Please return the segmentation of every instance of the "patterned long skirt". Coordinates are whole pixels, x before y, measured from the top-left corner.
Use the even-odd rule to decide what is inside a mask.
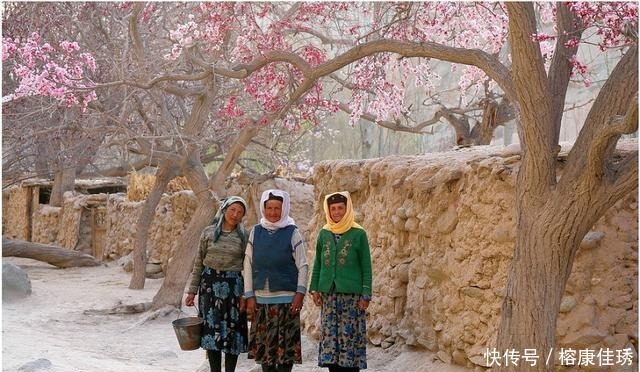
[[[332,365],[363,369],[367,369],[366,354],[366,312],[359,309],[358,304],[361,295],[355,294],[342,294],[336,293],[326,294],[322,293],[321,324],[321,336],[319,344],[318,365],[323,368]]]
[[[258,304],[254,319],[251,325],[248,359],[255,359],[257,363],[272,366],[278,364],[302,364],[301,349],[300,319],[299,314],[293,316],[290,312],[290,303],[285,304]]]
[[[205,320],[202,329],[201,348],[208,350],[215,350],[237,355],[247,351],[248,345],[248,330],[246,313],[240,313],[239,309],[240,297],[243,292],[243,279],[240,272],[215,270],[205,266],[202,273],[199,291],[199,315]]]

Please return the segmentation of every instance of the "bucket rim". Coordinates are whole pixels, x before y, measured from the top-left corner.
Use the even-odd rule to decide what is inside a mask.
[[[200,324],[204,322],[204,319],[201,317],[183,317],[185,318],[180,318],[173,321],[172,320],[172,324],[175,326],[185,326],[196,325]]]

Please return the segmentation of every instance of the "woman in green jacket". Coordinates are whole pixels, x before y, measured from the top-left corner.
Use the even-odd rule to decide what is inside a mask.
[[[372,275],[370,251],[366,233],[362,227],[356,223],[350,194],[345,191],[330,194],[325,197],[323,206],[327,222],[318,235],[310,288],[315,305],[321,306],[321,337],[319,345],[318,366],[328,367],[330,372],[341,371],[357,371],[367,368],[366,359],[366,310],[370,302],[372,291]]]

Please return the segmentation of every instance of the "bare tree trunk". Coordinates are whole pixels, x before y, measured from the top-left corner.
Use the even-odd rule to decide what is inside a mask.
[[[93,256],[76,251],[66,249],[53,245],[49,245],[24,241],[7,239],[2,238],[2,257],[17,257],[28,258],[48,263],[60,268],[94,266],[99,266],[100,262],[96,260]]]
[[[583,219],[575,215],[576,210],[557,210],[560,208],[548,208],[542,211],[532,210],[521,211],[518,220],[518,235],[513,259],[508,274],[497,347],[500,352],[515,350],[522,354],[525,349],[534,349],[539,358],[537,365],[502,366],[499,371],[554,371],[555,336],[558,311],[579,242],[575,241],[577,236],[584,236],[589,228]]]
[[[75,168],[65,168],[56,171],[50,199],[50,205],[58,207],[62,206],[64,192],[69,191],[73,191],[75,186]]]
[[[134,249],[132,254],[133,262],[133,273],[129,287],[131,289],[140,289],[144,288],[145,280],[145,274],[147,259],[147,247],[148,235],[153,218],[155,214],[155,210],[169,181],[174,178],[176,172],[175,167],[166,160],[158,169],[153,187],[146,199],[136,225],[137,227],[134,245]]]

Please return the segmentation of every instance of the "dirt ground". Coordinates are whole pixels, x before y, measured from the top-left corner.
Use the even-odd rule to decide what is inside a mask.
[[[14,262],[26,271],[32,283],[32,294],[27,298],[2,304],[2,372],[44,371],[49,372],[142,372],[209,371],[203,350],[185,351],[180,350],[171,322],[178,317],[177,310],[154,318],[148,313],[127,315],[97,315],[94,310],[108,309],[120,304],[133,304],[150,301],[161,286],[162,279],[148,279],[144,290],[128,290],[130,276],[114,263],[99,267],[59,269],[42,262],[18,258],[4,258],[2,262]],[[398,346],[383,350],[371,345],[368,349],[368,372],[395,371],[417,371],[462,372],[464,368],[444,364],[435,358],[433,354]],[[303,337],[303,364],[294,366],[294,371],[305,372],[328,371],[317,367],[317,345],[314,340]],[[259,367],[243,353],[239,360],[237,371],[260,371]],[[179,316],[192,316],[196,311],[190,307]]]

